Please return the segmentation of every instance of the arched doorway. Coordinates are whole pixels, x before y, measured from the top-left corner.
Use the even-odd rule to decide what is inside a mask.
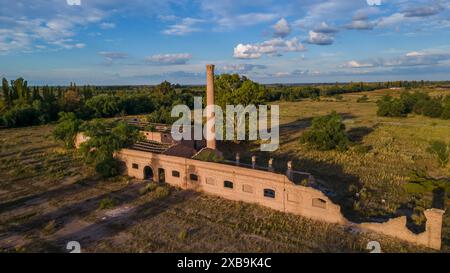
[[[143,172],[144,170],[144,180],[153,180],[153,171],[151,167],[147,166],[145,166]]]

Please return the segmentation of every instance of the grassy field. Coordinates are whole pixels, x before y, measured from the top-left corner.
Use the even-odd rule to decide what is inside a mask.
[[[97,252],[245,252],[364,252],[368,241],[377,240],[381,242],[382,250],[388,252],[415,252],[428,250],[375,234],[357,234],[340,226],[316,222],[297,216],[286,214],[250,204],[234,202],[189,191],[182,191],[164,186],[157,189],[147,189],[144,182],[122,177],[106,180],[100,178],[75,155],[51,139],[52,125],[17,129],[0,130],[0,250],[25,252],[48,251],[66,252],[66,243],[75,240],[81,243],[82,251]],[[356,221],[402,214],[412,207],[420,205],[426,207],[431,204],[431,194],[425,193],[419,199],[404,190],[404,186],[409,180],[412,171],[423,170],[433,177],[449,177],[449,170],[439,167],[434,157],[426,152],[428,141],[436,139],[450,141],[450,121],[416,116],[405,118],[380,118],[376,116],[376,99],[384,93],[398,93],[398,91],[384,90],[368,93],[369,103],[355,103],[363,93],[346,94],[342,101],[329,100],[280,103],[281,117],[281,147],[274,155],[259,153],[258,162],[264,166],[270,156],[276,157],[275,168],[283,172],[287,160],[293,160],[295,169],[314,173],[322,187],[335,193],[329,197],[343,206],[346,217]],[[346,152],[318,152],[298,143],[298,137],[310,124],[312,117],[329,113],[333,109],[344,117],[347,129],[355,144]],[[450,251],[450,218],[445,215],[443,251]],[[243,162],[251,155],[243,144],[229,149],[241,152]],[[355,188],[361,197],[354,201]]]

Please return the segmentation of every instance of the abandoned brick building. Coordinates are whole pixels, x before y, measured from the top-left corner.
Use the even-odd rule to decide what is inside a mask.
[[[210,162],[197,160],[198,155],[207,151],[216,151],[216,140],[200,141],[174,141],[171,136],[169,125],[155,125],[152,131],[145,130],[145,126],[136,120],[131,122],[141,127],[146,139],[116,153],[116,157],[122,161],[127,174],[132,177],[163,182],[180,188],[200,191],[232,200],[256,203],[273,209],[306,217],[320,221],[345,225],[363,231],[368,230],[394,237],[413,243],[440,250],[441,244],[441,230],[444,211],[439,209],[429,209],[424,212],[427,219],[425,231],[418,234],[411,232],[406,226],[406,216],[398,217],[382,223],[362,223],[358,224],[348,221],[342,214],[339,205],[335,204],[321,191],[312,187],[299,185],[293,182],[293,175],[300,175],[312,182],[314,177],[306,173],[294,171],[288,162],[286,175],[273,172],[269,161],[269,167],[264,169],[256,166],[254,157],[251,165],[240,164],[238,156],[233,164]],[[207,65],[207,105],[214,105],[214,65]],[[82,133],[77,136],[76,141],[77,147],[86,139]],[[212,114],[207,114],[207,120],[215,118]]]

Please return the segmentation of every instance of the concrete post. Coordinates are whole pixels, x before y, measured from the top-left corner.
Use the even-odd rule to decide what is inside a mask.
[[[292,179],[292,161],[288,161],[287,164],[287,171],[286,175],[291,181]]]
[[[424,211],[425,216],[427,220],[426,224],[427,240],[426,244],[430,247],[434,249],[440,249],[441,247],[441,242],[442,238],[441,237],[443,216],[445,212],[444,210],[432,208],[433,209],[428,209]]]
[[[214,68],[215,66],[211,64],[206,65],[207,79],[207,85],[206,90],[207,102],[207,106],[211,106],[214,105]],[[208,134],[212,134],[207,136],[207,147],[214,150],[216,149],[215,128],[215,115],[212,108],[210,109],[207,108],[207,124],[212,124],[212,128],[210,133],[208,129]]]
[[[270,158],[268,164],[268,170],[272,172],[274,171],[273,166],[273,158]]]

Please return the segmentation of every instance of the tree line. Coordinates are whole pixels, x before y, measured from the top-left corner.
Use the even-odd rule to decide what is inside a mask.
[[[400,98],[393,98],[392,96],[388,95],[383,96],[377,103],[378,107],[377,114],[378,116],[393,117],[404,117],[411,113],[422,115],[434,118],[450,119],[450,94],[444,97],[442,96],[432,97],[426,93],[418,91],[413,92],[405,91],[401,93]]]

